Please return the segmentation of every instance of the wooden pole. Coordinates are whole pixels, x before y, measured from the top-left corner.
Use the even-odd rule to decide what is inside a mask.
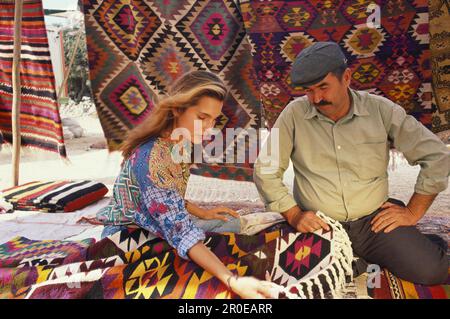
[[[12,69],[12,87],[13,91],[12,112],[12,133],[13,153],[12,157],[13,169],[13,186],[17,186],[19,182],[20,146],[21,148],[20,121],[20,114],[21,92],[20,69],[21,41],[22,20],[23,0],[15,0],[14,36],[13,62]]]

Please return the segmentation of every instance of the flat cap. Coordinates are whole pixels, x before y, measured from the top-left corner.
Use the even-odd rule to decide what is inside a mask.
[[[294,86],[310,86],[319,82],[330,72],[341,66],[347,65],[347,60],[338,44],[334,42],[317,42],[312,45],[302,50],[297,56],[292,66],[291,73],[291,81]]]

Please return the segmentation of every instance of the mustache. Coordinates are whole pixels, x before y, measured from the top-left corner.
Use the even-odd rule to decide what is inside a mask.
[[[324,100],[323,100],[318,103],[313,104],[316,106],[324,106],[332,104],[331,102]]]

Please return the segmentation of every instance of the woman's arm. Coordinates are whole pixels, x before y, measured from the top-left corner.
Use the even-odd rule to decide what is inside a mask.
[[[162,187],[151,180],[148,173],[150,169],[145,165],[134,165],[133,172],[139,186],[143,203],[142,210],[137,211],[134,215],[134,222],[141,227],[146,229],[164,239],[175,249],[180,257],[184,259],[190,259],[223,282],[238,295],[244,298],[261,298],[265,296],[270,296],[270,291],[271,283],[263,282],[251,277],[241,277],[238,281],[219,259],[216,255],[209,250],[203,243],[205,236],[204,232],[194,224],[189,217],[189,213],[186,206],[188,206],[176,188]],[[146,163],[149,161],[140,161],[137,157],[134,162],[141,163]]]
[[[214,253],[201,242],[198,242],[187,252],[191,260],[211,274],[216,277],[228,287],[242,298],[258,299],[265,298],[272,298],[276,297],[271,290],[273,287],[270,282],[257,280],[256,278],[250,277],[240,277],[233,275],[229,269],[224,265]]]
[[[201,242],[197,242],[188,252],[189,258],[201,267],[219,279],[223,284],[228,285],[227,281],[229,280],[229,277],[233,277],[233,273],[224,265],[214,253]]]

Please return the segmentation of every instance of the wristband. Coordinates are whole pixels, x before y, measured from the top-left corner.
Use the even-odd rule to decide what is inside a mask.
[[[226,281],[227,283],[228,289],[231,290],[232,290],[230,283],[230,279],[233,278],[235,278],[237,281],[238,277],[238,276],[234,274],[230,276],[229,276]]]

